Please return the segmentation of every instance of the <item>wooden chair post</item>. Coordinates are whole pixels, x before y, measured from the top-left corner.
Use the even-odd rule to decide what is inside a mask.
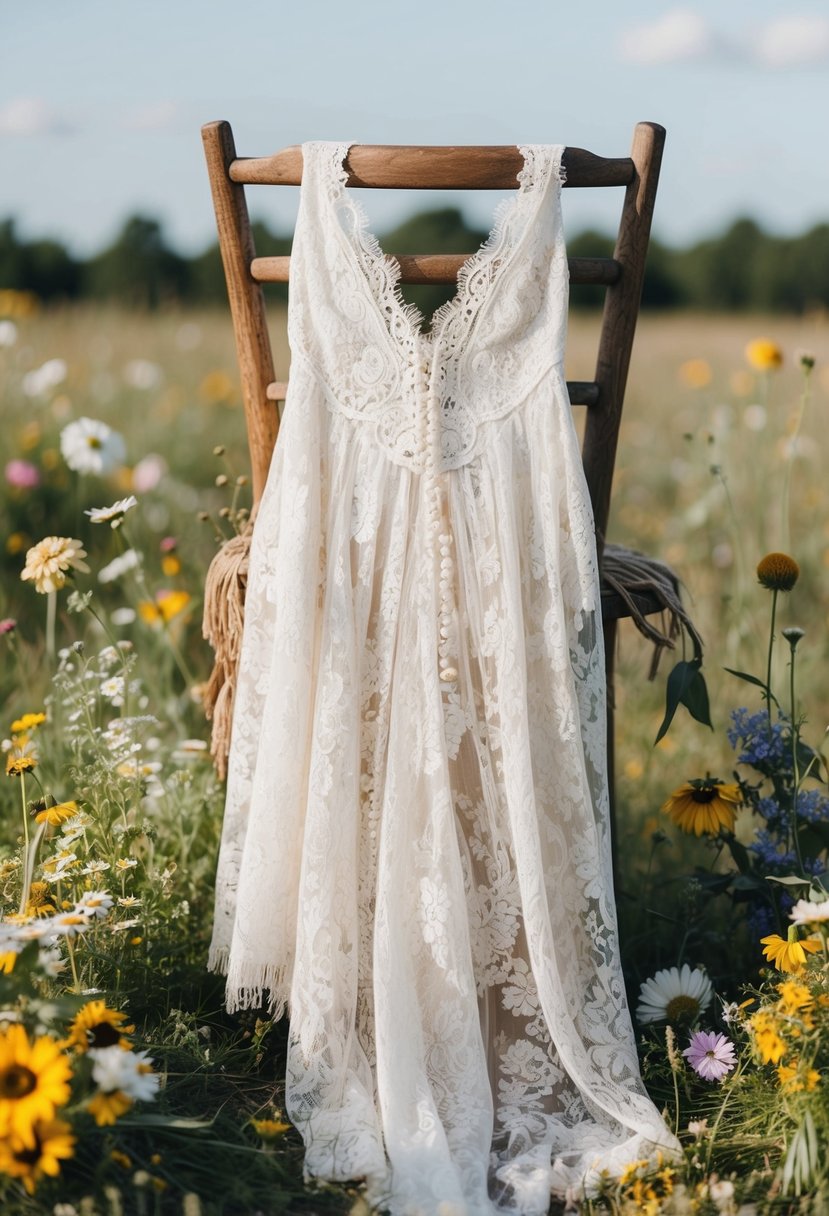
[[[203,125],[202,132],[236,344],[251,463],[253,503],[258,504],[265,485],[279,425],[277,407],[267,397],[267,386],[274,381],[273,359],[268,331],[262,287],[250,274],[255,252],[243,185],[231,181],[229,169],[237,157],[230,123],[219,121]]]

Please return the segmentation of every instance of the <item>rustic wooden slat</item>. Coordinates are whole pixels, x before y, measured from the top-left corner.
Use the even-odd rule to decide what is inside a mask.
[[[202,132],[236,344],[251,463],[253,502],[258,503],[264,488],[278,430],[279,420],[275,410],[269,407],[262,388],[274,379],[273,361],[261,286],[252,279],[249,268],[255,253],[243,187],[230,181],[228,170],[236,155],[231,126],[226,122],[213,122],[202,127]]]
[[[595,382],[575,381],[567,381],[567,387],[571,405],[578,405],[595,406],[599,399],[599,387]],[[285,400],[287,392],[288,383],[284,381],[275,381],[267,385],[266,394],[268,400],[280,402]]]
[[[601,392],[597,406],[588,413],[583,446],[583,462],[592,504],[600,552],[606,534],[613,474],[623,401],[642,289],[646,257],[665,135],[664,128],[654,123],[643,122],[636,125],[632,143],[632,159],[636,167],[636,176],[627,188],[613,258],[623,267],[618,283],[608,289],[605,299],[595,376]]]
[[[516,146],[412,146],[355,144],[350,149],[346,165],[349,171],[348,185],[367,188],[456,190],[461,189],[513,189],[524,161]],[[635,176],[632,158],[603,158],[583,149],[567,147],[563,159],[567,187],[627,186]],[[264,158],[238,158],[229,168],[231,180],[241,184],[300,185],[302,175],[302,146],[294,145]]]
[[[471,255],[461,254],[401,254],[396,256],[387,255],[389,261],[398,261],[401,268],[401,282],[408,284],[456,284],[458,272]],[[571,284],[612,285],[617,282],[621,271],[619,263],[609,258],[591,257],[568,259]],[[257,282],[264,283],[289,282],[290,256],[255,257],[251,264],[251,275]]]

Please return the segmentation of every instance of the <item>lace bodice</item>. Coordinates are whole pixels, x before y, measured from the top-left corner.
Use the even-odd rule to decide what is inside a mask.
[[[545,1214],[551,1190],[590,1186],[600,1172],[675,1143],[642,1087],[621,972],[609,856],[603,652],[597,563],[590,507],[563,374],[568,282],[560,203],[562,147],[526,146],[517,190],[500,208],[490,238],[463,266],[456,292],[421,333],[423,317],[399,296],[397,266],[386,258],[346,186],[347,144],[303,144],[304,168],[290,282],[291,381],[279,437],[253,534],[209,966],[227,973],[228,1009],[268,1003],[274,1017],[291,1010],[285,1106],[306,1142],[306,1173],[328,1179],[366,1178],[370,1199],[398,1216],[472,1216],[500,1212]]]

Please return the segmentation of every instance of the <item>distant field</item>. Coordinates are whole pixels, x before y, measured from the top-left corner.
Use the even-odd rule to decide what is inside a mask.
[[[829,690],[821,673],[829,651],[829,484],[826,477],[825,421],[829,404],[829,318],[642,316],[637,332],[617,469],[610,537],[668,560],[680,574],[707,647],[707,668],[717,736],[679,716],[664,746],[652,751],[671,655],[665,656],[656,686],[645,683],[650,651],[628,623],[622,629],[618,682],[618,759],[621,798],[645,814],[668,790],[689,776],[725,771],[732,758],[722,735],[729,708],[751,699],[754,692],[721,671],[723,665],[761,671],[770,597],[755,585],[754,566],[763,553],[783,546],[796,556],[804,571],[800,584],[781,607],[781,624],[798,623],[807,629],[801,683],[815,743],[829,720]],[[129,315],[110,309],[77,308],[20,321],[18,343],[0,350],[4,389],[4,451],[52,467],[46,475],[56,506],[39,518],[36,497],[27,502],[5,486],[0,504],[5,536],[16,534],[18,548],[53,529],[77,530],[81,507],[111,500],[132,486],[128,472],[104,487],[87,484],[80,491],[55,452],[60,428],[81,414],[103,419],[125,434],[130,467],[149,453],[161,453],[171,473],[145,500],[148,536],[173,530],[185,540],[194,597],[214,548],[209,528],[194,521],[199,508],[217,509],[225,500],[212,484],[223,465],[211,454],[214,444],[225,443],[235,472],[245,469],[245,442],[232,331],[227,313]],[[816,355],[812,399],[807,409],[791,480],[790,539],[781,532],[787,444],[802,384],[795,353],[803,347]],[[570,327],[567,369],[570,378],[591,378],[598,318],[576,316]],[[749,369],[742,353],[748,340],[766,335],[782,347],[785,366],[766,380]],[[67,361],[66,379],[44,395],[25,396],[22,374],[55,357]],[[22,602],[16,575],[23,558],[7,552],[1,612],[6,614]],[[683,381],[679,368],[689,359],[706,360],[712,373],[709,386],[695,389]],[[290,366],[282,314],[272,324],[277,377],[286,377]],[[203,643],[192,642],[204,663]]]

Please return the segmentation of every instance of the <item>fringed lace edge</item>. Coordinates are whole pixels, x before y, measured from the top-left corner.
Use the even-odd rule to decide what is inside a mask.
[[[264,993],[268,990],[267,1008],[274,1021],[279,1020],[285,1013],[288,1002],[288,989],[289,979],[285,965],[238,963],[230,964],[230,953],[227,945],[209,949],[207,969],[212,972],[226,975],[225,1006],[228,1013],[236,1013],[242,1010],[260,1008],[265,1004]]]

